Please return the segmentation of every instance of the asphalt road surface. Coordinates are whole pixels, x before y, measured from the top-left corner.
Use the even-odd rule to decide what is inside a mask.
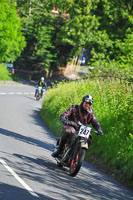
[[[13,84],[9,82],[6,84],[0,83],[0,200],[73,200],[129,200],[133,199],[133,192],[128,188],[116,181],[111,177],[100,171],[91,165],[85,162],[78,175],[74,178],[69,176],[65,170],[61,170],[56,165],[56,161],[51,156],[52,149],[55,142],[55,136],[50,132],[46,126],[38,116],[43,100],[37,101],[35,100],[34,93],[35,87],[27,84]]]

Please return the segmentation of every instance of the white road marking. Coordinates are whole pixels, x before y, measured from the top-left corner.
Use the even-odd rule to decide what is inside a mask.
[[[25,182],[9,167],[4,160],[0,159],[0,163],[13,175],[24,188],[29,192],[32,196],[39,197]]]
[[[18,93],[10,92],[8,93],[0,92],[0,95],[34,95],[33,91],[32,93],[24,92],[25,93],[17,92]]]
[[[11,92],[7,94],[11,95],[16,93]]]
[[[21,95],[24,94],[19,92],[15,94]]]
[[[24,95],[28,95],[29,93],[24,92]]]

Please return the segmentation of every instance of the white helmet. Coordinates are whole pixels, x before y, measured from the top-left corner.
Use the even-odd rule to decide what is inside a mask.
[[[90,95],[85,95],[83,98],[83,103],[84,101],[88,103],[93,104],[93,97]]]
[[[44,77],[41,77],[41,81],[44,81]]]

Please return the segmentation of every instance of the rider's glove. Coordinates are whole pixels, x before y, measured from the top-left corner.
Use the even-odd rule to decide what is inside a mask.
[[[76,130],[79,130],[80,126],[81,125],[79,125],[73,121],[69,121],[65,116],[61,116],[60,121],[61,119],[61,122],[65,125],[74,127]]]
[[[72,121],[71,122],[70,120],[69,125],[73,127],[78,131],[80,127],[78,124]]]
[[[104,135],[102,130],[100,129],[97,130],[98,134],[99,135],[103,136]]]

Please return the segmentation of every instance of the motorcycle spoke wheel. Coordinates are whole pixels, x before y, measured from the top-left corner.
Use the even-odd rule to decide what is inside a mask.
[[[75,158],[72,158],[71,164],[70,167],[70,175],[74,177],[75,176],[76,176],[80,169],[82,165],[83,159],[84,161],[85,154],[85,150],[82,149],[78,151]]]
[[[79,151],[76,156],[76,159],[73,158],[71,162],[71,164],[70,168],[71,172],[74,172],[78,161],[79,155]]]

